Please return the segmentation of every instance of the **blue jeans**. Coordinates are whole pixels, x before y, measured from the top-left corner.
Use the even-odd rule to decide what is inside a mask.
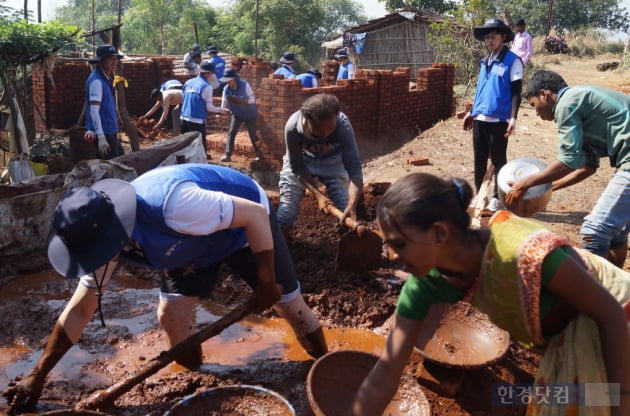
[[[623,245],[627,245],[630,220],[630,171],[617,170],[599,198],[591,213],[585,217],[581,230],[581,236],[584,248],[588,251],[601,256],[606,257],[610,248],[614,248]]]
[[[337,153],[325,158],[312,158],[305,155],[302,156],[306,166],[313,176],[317,177],[321,183],[325,185],[327,190],[328,196],[339,210],[344,211],[347,205],[349,196],[348,194],[349,176],[343,164],[341,153]],[[291,228],[299,212],[301,201],[305,194],[306,189],[293,172],[289,164],[288,157],[285,155],[283,159],[283,167],[280,173],[279,186],[280,195],[279,202],[279,207],[277,212],[278,224],[283,228]]]

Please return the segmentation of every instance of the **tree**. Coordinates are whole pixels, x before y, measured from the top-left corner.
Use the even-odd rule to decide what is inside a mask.
[[[5,91],[8,95],[8,103],[13,121],[14,130],[11,135],[19,141],[16,131],[18,113],[27,114],[33,114],[32,101],[28,100],[26,85],[20,83],[25,79],[25,72],[34,64],[39,64],[46,70],[49,76],[57,52],[66,45],[76,41],[80,29],[74,26],[62,25],[55,21],[38,24],[30,24],[25,21],[14,21],[1,16],[0,21],[0,80]],[[26,123],[27,137],[34,138],[35,134],[34,127]],[[14,106],[14,97],[18,102],[19,107]],[[24,152],[28,149],[20,149]]]
[[[456,64],[456,81],[469,87],[478,74],[480,58],[487,52],[483,43],[476,40],[473,35],[473,29],[483,24],[486,19],[497,15],[494,3],[490,0],[466,0],[458,7],[449,12],[453,16],[452,20],[441,23],[437,22],[430,25],[429,42],[434,49],[434,61],[439,62],[448,62]],[[463,95],[466,95],[466,90]]]
[[[584,2],[575,0],[554,0],[551,25],[557,32],[561,33],[565,30],[573,31],[586,28],[602,28],[627,32],[630,26],[630,17],[627,10],[619,5],[619,0],[589,0],[587,8]],[[515,17],[523,18],[527,21],[528,30],[533,34],[546,34],[549,0],[513,0],[505,3],[509,3],[510,14]]]
[[[409,7],[413,7],[438,13],[443,13],[454,8],[457,3],[455,0],[384,0],[386,8],[387,11],[393,12],[400,8]],[[382,2],[383,0],[378,0]]]

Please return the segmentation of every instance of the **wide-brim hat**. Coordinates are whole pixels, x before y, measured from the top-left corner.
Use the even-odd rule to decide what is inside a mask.
[[[340,49],[335,53],[334,57],[336,58],[340,58],[343,57],[348,58],[349,56],[348,51],[345,49]]]
[[[296,60],[293,52],[285,52],[281,58],[279,58],[279,62],[286,64],[294,63]]]
[[[502,33],[506,35],[503,43],[507,43],[513,40],[514,36],[513,32],[510,27],[505,24],[501,19],[493,18],[486,21],[483,26],[474,28],[473,33],[476,40],[480,41],[484,41],[484,37],[489,33],[497,32]]]
[[[234,79],[238,79],[238,75],[234,69],[230,69],[225,71],[223,77],[222,76],[219,80],[219,82],[226,83]]]
[[[55,234],[48,246],[49,261],[56,271],[69,278],[75,278],[92,272],[112,259],[127,243],[134,228],[136,216],[136,190],[130,183],[117,179],[104,179],[89,187],[81,187],[70,190],[57,205],[53,215],[53,229]]]
[[[119,58],[123,58],[125,55],[121,53],[112,45],[102,45],[97,48],[96,52],[96,56],[88,61],[92,64],[95,64],[99,62],[104,58],[108,56],[116,56]]]
[[[203,73],[214,72],[215,70],[214,64],[211,62],[207,60],[204,60],[200,65],[199,69],[201,73]]]
[[[317,78],[321,79],[322,77],[322,76],[321,72],[317,69],[311,69],[308,71],[307,72],[312,74],[316,76]]]

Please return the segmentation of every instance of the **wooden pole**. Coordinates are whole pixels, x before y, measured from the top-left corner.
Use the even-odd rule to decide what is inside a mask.
[[[193,346],[199,345],[206,340],[218,334],[226,328],[235,323],[249,314],[255,311],[256,303],[256,299],[249,299],[234,309],[218,320],[197,332],[167,351],[163,352],[153,359],[130,376],[105,390],[95,392],[86,402],[78,403],[75,407],[76,410],[90,409],[98,409],[100,410],[112,407],[116,399],[127,392],[138,383],[142,382],[179,357],[183,352],[188,351]]]
[[[255,48],[254,55],[257,59],[258,57],[258,37],[259,17],[259,0],[256,0],[255,15],[255,29],[254,50]]]
[[[547,21],[547,27],[546,36],[549,36],[551,28],[553,11],[553,0],[549,0],[548,12]]]

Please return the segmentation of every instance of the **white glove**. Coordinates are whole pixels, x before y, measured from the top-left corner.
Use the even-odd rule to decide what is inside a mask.
[[[105,157],[109,154],[110,148],[105,135],[98,135],[98,148],[102,156]]]

